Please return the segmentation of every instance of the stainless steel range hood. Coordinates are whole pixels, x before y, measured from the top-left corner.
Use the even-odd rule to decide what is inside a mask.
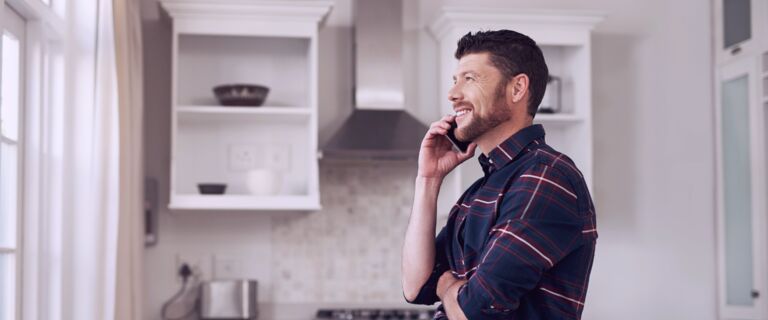
[[[417,159],[421,141],[428,128],[405,110],[405,97],[404,93],[402,0],[354,0],[355,20],[355,109],[351,115],[323,148],[323,156],[327,158],[381,159],[398,160]]]

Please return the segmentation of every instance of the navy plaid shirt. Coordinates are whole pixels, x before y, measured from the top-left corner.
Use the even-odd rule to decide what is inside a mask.
[[[543,126],[534,124],[518,132],[491,151],[488,156],[480,155],[479,160],[484,173],[461,197],[451,210],[448,222],[437,236],[435,264],[432,274],[413,303],[430,305],[438,301],[435,291],[440,274],[449,270],[458,278],[469,281],[459,289],[458,302],[468,319],[579,319],[583,310],[597,237],[594,206],[582,175],[569,158],[545,144]],[[446,319],[442,304],[435,315],[435,319]]]

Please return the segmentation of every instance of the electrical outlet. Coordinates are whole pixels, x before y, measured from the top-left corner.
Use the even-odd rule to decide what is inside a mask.
[[[185,263],[189,266],[192,271],[192,275],[190,279],[194,282],[210,279],[211,272],[210,259],[207,254],[177,253],[175,257],[175,267],[173,271],[173,275],[177,282],[181,284],[181,277],[179,274],[180,267]]]
[[[259,145],[255,144],[234,144],[229,146],[229,154],[228,161],[230,170],[235,171],[246,171],[257,167],[261,163],[260,159],[259,150],[264,148],[259,148]]]
[[[243,260],[239,258],[235,257],[227,256],[220,256],[216,255],[214,258],[214,279],[240,279],[245,278]]]

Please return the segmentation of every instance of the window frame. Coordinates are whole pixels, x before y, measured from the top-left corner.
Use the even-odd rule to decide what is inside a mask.
[[[22,299],[22,280],[24,275],[22,265],[24,253],[23,240],[23,216],[24,206],[23,202],[24,188],[24,173],[25,145],[24,134],[25,130],[26,90],[27,72],[26,68],[27,62],[26,37],[27,22],[24,16],[8,4],[2,3],[3,16],[6,10],[12,10],[12,15],[18,15],[22,21],[22,34],[14,34],[15,27],[3,20],[0,24],[0,36],[5,37],[6,31],[15,37],[19,43],[19,63],[18,106],[16,133],[15,139],[4,135],[0,132],[0,144],[7,144],[16,147],[16,179],[15,183],[16,191],[15,196],[16,200],[15,225],[15,237],[13,246],[0,247],[0,254],[13,258],[14,292],[14,319],[21,319]],[[3,62],[0,58],[0,71],[3,67]],[[5,43],[0,40],[0,49]]]
[[[20,71],[24,74],[20,100],[18,189],[19,193],[16,242],[16,319],[60,319],[60,303],[51,300],[53,290],[60,289],[60,283],[52,283],[49,273],[55,271],[50,266],[52,252],[61,253],[51,246],[53,239],[48,233],[53,228],[62,228],[51,225],[51,219],[58,221],[50,209],[47,199],[48,189],[46,175],[56,166],[49,153],[63,147],[57,142],[53,132],[47,128],[63,111],[56,108],[62,105],[54,98],[62,93],[63,81],[54,81],[63,77],[64,47],[66,24],[67,0],[51,0],[49,5],[39,0],[0,0],[3,11],[8,5],[25,20],[24,47],[21,58],[23,67]],[[52,302],[58,308],[49,308]]]

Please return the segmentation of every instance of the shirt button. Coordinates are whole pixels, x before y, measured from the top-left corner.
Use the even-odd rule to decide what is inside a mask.
[[[493,160],[491,159],[489,159],[489,163],[493,163]]]

